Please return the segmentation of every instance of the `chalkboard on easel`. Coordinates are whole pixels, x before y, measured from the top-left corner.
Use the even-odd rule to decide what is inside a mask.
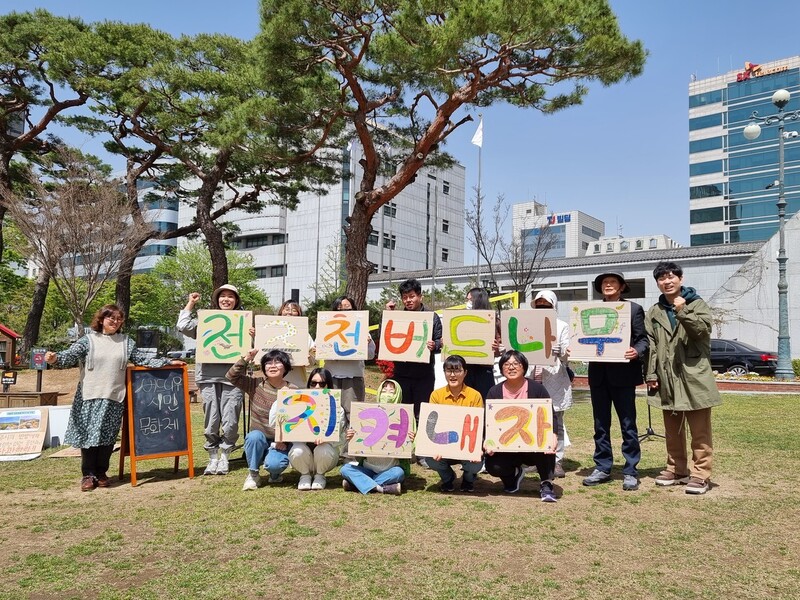
[[[175,457],[175,470],[177,471],[179,456],[187,456],[189,463],[189,477],[193,477],[193,462],[191,438],[191,425],[186,366],[168,366],[159,368],[128,367],[127,378],[127,405],[126,423],[123,429],[123,441],[120,462],[120,476],[122,476],[124,457],[131,456],[131,484],[136,486],[136,464],[138,460]]]

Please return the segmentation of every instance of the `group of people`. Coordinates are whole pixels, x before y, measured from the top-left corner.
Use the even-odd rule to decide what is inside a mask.
[[[712,461],[710,408],[721,403],[710,365],[711,310],[692,288],[683,286],[683,271],[676,263],[660,262],[653,274],[662,296],[646,313],[641,306],[631,301],[630,343],[623,362],[589,362],[589,382],[594,422],[594,470],[582,481],[585,486],[599,485],[612,479],[611,408],[616,411],[622,432],[623,490],[639,489],[638,465],[641,454],[636,420],[635,387],[646,381],[650,406],[662,410],[666,435],[667,465],[654,482],[661,486],[685,484],[687,493],[702,494],[709,490]],[[261,485],[260,468],[266,468],[268,483],[280,483],[289,464],[300,473],[298,490],[322,490],[327,486],[326,474],[335,468],[354,431],[348,427],[351,402],[365,402],[364,361],[330,360],[300,380],[288,354],[275,348],[263,354],[260,363],[263,377],[252,377],[250,366],[259,350],[252,349],[232,365],[197,363],[195,378],[203,401],[205,448],[210,456],[204,474],[228,474],[230,454],[238,439],[244,392],[250,397],[250,429],[243,440],[248,472],[242,489],[255,490]],[[483,408],[484,399],[551,398],[557,444],[555,453],[486,452],[477,462],[451,460],[440,456],[417,457],[418,463],[439,473],[443,493],[455,490],[456,473],[452,466],[461,463],[461,492],[472,492],[478,473],[483,470],[500,479],[505,492],[517,493],[527,470],[537,470],[540,480],[539,494],[543,502],[557,501],[553,479],[566,476],[562,463],[568,439],[563,416],[572,403],[569,326],[559,318],[552,352],[558,357],[553,365],[529,365],[524,353],[504,347],[499,324],[492,345],[501,375],[497,384],[491,367],[470,365],[459,355],[450,355],[442,362],[447,385],[435,390],[434,355],[442,349],[442,322],[434,312],[431,336],[427,343],[432,358],[426,363],[395,361],[393,379],[382,382],[376,401],[411,404],[417,420],[422,402]],[[105,305],[95,316],[89,333],[64,352],[47,352],[46,362],[62,368],[81,364],[83,370],[64,441],[82,449],[82,491],[108,486],[108,463],[122,420],[126,363],[155,367],[183,362],[143,356],[128,337],[119,332],[125,317],[116,305]],[[288,443],[276,440],[275,430],[278,389],[298,387],[341,389],[341,438],[338,442]],[[346,461],[341,470],[344,489],[398,495],[411,466],[391,457]],[[606,302],[630,302],[622,296],[630,289],[621,272],[598,274],[593,286]],[[425,311],[421,284],[412,278],[399,285],[400,300],[405,311]],[[212,293],[211,307],[222,311],[242,308],[237,288],[225,284]],[[194,338],[198,326],[194,312],[201,295],[192,292],[176,323],[179,331]],[[482,288],[472,288],[466,296],[466,309],[490,309],[488,293]],[[540,290],[531,303],[534,309],[558,309],[557,295],[551,290]],[[281,316],[302,316],[302,309],[296,302],[286,301],[278,311]],[[331,310],[354,310],[357,303],[344,295],[334,302]],[[691,433],[692,462],[686,451],[686,423]],[[375,356],[375,344],[369,339],[369,359]],[[386,310],[397,310],[396,302],[387,303]]]

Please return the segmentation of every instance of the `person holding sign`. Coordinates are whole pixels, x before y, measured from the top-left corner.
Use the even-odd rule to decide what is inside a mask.
[[[275,409],[277,402],[278,390],[285,387],[293,389],[297,387],[285,380],[285,376],[291,369],[290,357],[283,351],[275,350],[265,353],[261,360],[261,368],[264,378],[255,378],[248,375],[248,369],[259,350],[254,348],[236,362],[226,373],[226,378],[235,386],[250,396],[250,430],[245,437],[244,449],[249,471],[243,486],[243,491],[254,490],[260,486],[260,476],[259,471],[262,464],[268,472],[270,483],[281,483],[282,473],[289,465],[288,451],[291,445],[283,442],[275,442]]]
[[[557,502],[553,484],[555,461],[555,455],[541,452],[496,452],[486,448],[486,469],[490,475],[500,478],[506,493],[517,493],[525,474],[524,465],[536,466],[540,479],[540,497],[543,502]],[[499,399],[548,398],[548,392],[542,384],[525,377],[529,365],[526,357],[520,351],[508,350],[501,357],[499,363],[500,369],[505,381],[492,387],[487,395],[487,399]]]
[[[303,309],[299,303],[291,299],[283,302],[277,312],[277,316],[290,317],[303,317]],[[292,382],[298,389],[307,379],[307,372],[306,367],[302,365],[294,364],[291,370],[286,376],[287,381]],[[314,341],[310,334],[308,336],[309,359],[308,364],[314,364]],[[252,330],[254,335],[256,330]]]
[[[226,380],[226,374],[230,367],[230,363],[219,364],[196,362],[195,380],[202,399],[205,419],[204,432],[206,440],[204,447],[209,452],[209,462],[204,472],[205,475],[224,475],[228,473],[229,456],[239,436],[239,423],[243,402],[243,393]],[[187,303],[179,315],[176,328],[179,332],[191,338],[197,339],[198,318],[192,314],[201,297],[199,293],[194,292],[189,294]],[[212,295],[212,308],[225,311],[242,309],[238,289],[228,283],[216,289]]]
[[[603,295],[604,302],[629,302],[631,310],[631,324],[630,345],[623,356],[628,362],[589,362],[588,376],[594,420],[594,434],[595,448],[594,457],[595,467],[592,473],[583,480],[583,485],[592,486],[610,481],[613,458],[611,439],[611,410],[613,405],[619,419],[622,437],[622,452],[625,462],[623,469],[623,490],[628,491],[638,490],[639,484],[637,466],[640,460],[641,452],[636,419],[635,387],[643,383],[643,361],[649,346],[645,329],[644,311],[640,305],[622,298],[622,294],[629,291],[629,286],[620,272],[606,272],[597,276],[594,281],[594,289]]]
[[[82,491],[90,491],[97,487],[110,487],[110,481],[107,475],[111,456],[122,422],[126,392],[126,370],[128,362],[147,367],[158,368],[168,364],[183,365],[183,361],[160,358],[150,358],[137,349],[132,339],[119,332],[124,321],[124,314],[117,305],[107,304],[95,313],[90,326],[91,330],[68,349],[60,352],[46,352],[45,360],[48,364],[59,367],[71,367],[81,364],[81,377],[70,413],[64,442],[81,449]]]
[[[468,371],[465,381],[466,385],[476,390],[480,393],[482,398],[485,398],[490,388],[495,385],[493,365],[471,365]],[[485,288],[475,288],[467,291],[465,307],[468,310],[490,310],[491,306],[489,300],[489,295]],[[495,322],[496,327],[495,336],[492,345],[495,357],[499,356],[499,346],[501,337],[500,332],[500,321],[498,317]]]
[[[448,385],[431,392],[429,403],[434,404],[482,408],[483,400],[478,392],[464,384],[467,373],[467,367],[465,359],[459,355],[450,355],[444,361],[443,368]],[[460,464],[462,468],[462,482],[460,488],[461,492],[473,492],[475,480],[483,465],[483,461],[462,461],[451,459],[444,459],[440,456],[426,458],[427,466],[438,473],[441,479],[440,491],[446,493],[454,491],[455,473],[451,465]]]

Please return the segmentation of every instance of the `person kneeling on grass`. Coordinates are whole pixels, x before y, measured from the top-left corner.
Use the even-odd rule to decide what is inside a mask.
[[[454,406],[475,407],[483,408],[483,400],[480,393],[464,384],[467,373],[465,359],[459,355],[450,355],[443,361],[443,368],[448,385],[433,391],[430,396],[429,403]],[[443,459],[440,455],[426,459],[429,468],[437,472],[441,479],[440,490],[445,493],[454,491],[455,473],[451,465],[460,464],[462,468],[462,482],[460,488],[462,492],[473,492],[475,480],[483,465],[483,460],[474,461]]]
[[[260,484],[259,470],[262,462],[269,473],[269,483],[279,483],[283,480],[281,474],[289,465],[288,451],[292,444],[275,441],[275,419],[278,390],[285,387],[290,388],[297,387],[285,381],[285,376],[291,369],[291,361],[289,355],[279,350],[272,350],[264,355],[261,360],[261,368],[265,378],[259,379],[247,375],[248,368],[258,351],[256,347],[242,357],[228,370],[226,377],[233,385],[242,390],[251,398],[250,411],[250,432],[245,436],[244,449],[249,471],[243,486],[244,491],[257,489]]]
[[[294,443],[289,451],[289,460],[292,467],[300,473],[298,490],[304,491],[313,490],[317,491],[325,488],[327,483],[325,474],[338,464],[340,451],[338,443],[324,442],[318,438],[316,442],[306,443],[300,442]],[[315,368],[311,373],[307,382],[307,389],[322,388],[327,391],[333,389],[333,381],[332,374],[327,369]],[[343,411],[339,407],[339,423],[343,418]]]
[[[355,461],[343,465],[340,471],[343,479],[343,490],[348,491],[357,490],[365,495],[373,492],[396,495],[401,495],[401,484],[405,478],[405,471],[399,459],[391,457],[368,457],[359,462]],[[400,403],[402,393],[398,384],[393,380],[387,379],[381,384],[377,396],[378,403]],[[355,429],[349,428],[346,435],[348,442],[355,436]],[[408,439],[414,441],[415,431],[408,431]]]

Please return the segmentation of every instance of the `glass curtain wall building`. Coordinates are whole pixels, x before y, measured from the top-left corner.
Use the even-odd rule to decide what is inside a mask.
[[[718,76],[691,82],[689,86],[689,150],[690,244],[694,246],[767,240],[778,230],[777,206],[778,190],[774,184],[778,177],[778,135],[776,125],[764,127],[758,140],[747,141],[742,132],[754,110],[761,116],[774,114],[778,111],[771,101],[771,95],[778,89],[787,89],[793,96],[784,111],[800,109],[800,56],[766,63],[745,63],[741,69]],[[785,194],[787,202],[787,219],[800,210],[800,138],[785,140],[784,170]],[[790,120],[786,130],[800,129],[800,121],[793,128]]]

